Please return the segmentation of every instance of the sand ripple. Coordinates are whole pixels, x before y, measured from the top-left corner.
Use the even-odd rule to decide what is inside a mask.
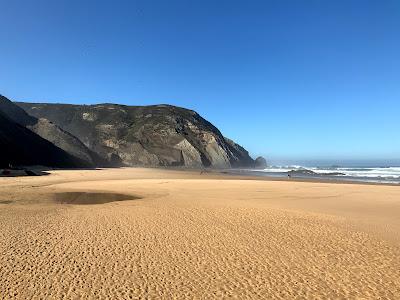
[[[101,182],[102,190],[134,192],[143,195],[143,199],[87,206],[63,205],[48,203],[29,205],[11,203],[0,207],[0,294],[2,298],[85,299],[158,299],[187,298],[210,299],[215,298],[258,299],[327,299],[331,298],[400,299],[400,251],[396,242],[380,238],[377,234],[363,230],[348,218],[337,215],[279,208],[269,205],[264,197],[250,197],[246,190],[254,191],[253,183],[227,181],[203,182],[179,180],[152,180],[139,182]],[[276,193],[270,183],[262,183],[257,185],[257,192]],[[97,187],[94,181],[70,185],[87,191]],[[69,185],[62,185],[63,191]]]

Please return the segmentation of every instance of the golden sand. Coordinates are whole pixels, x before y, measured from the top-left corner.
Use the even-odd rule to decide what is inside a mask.
[[[190,172],[130,168],[125,169],[54,171],[49,176],[37,177],[0,178],[0,298],[9,299],[92,299],[96,298],[127,299],[180,299],[245,298],[260,299],[318,299],[339,298],[362,299],[400,299],[400,187],[388,186],[281,181],[249,180],[240,177]]]

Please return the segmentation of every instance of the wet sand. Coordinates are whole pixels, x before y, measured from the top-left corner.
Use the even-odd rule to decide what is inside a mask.
[[[52,171],[50,176],[0,178],[0,298],[7,299],[43,298],[48,299],[138,299],[142,298],[159,299],[189,298],[204,299],[220,298],[255,299],[326,299],[330,298],[371,299],[400,299],[400,186],[390,186],[287,181],[272,181],[221,174],[132,168],[126,169]]]
[[[139,197],[131,195],[127,195],[115,193],[104,193],[106,192],[101,193],[89,192],[64,192],[60,193],[55,193],[53,196],[54,201],[57,203],[64,204],[85,205],[102,204],[119,201],[126,201],[130,200],[141,199]]]

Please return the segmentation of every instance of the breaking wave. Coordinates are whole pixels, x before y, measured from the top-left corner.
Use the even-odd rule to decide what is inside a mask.
[[[287,176],[289,173],[293,176],[299,176],[333,178],[348,180],[353,180],[353,179],[361,181],[378,182],[391,182],[400,183],[400,167],[342,167],[338,166],[326,167],[306,167],[298,165],[289,165],[287,166],[271,166],[261,170],[256,170],[256,172],[260,172],[270,176]]]

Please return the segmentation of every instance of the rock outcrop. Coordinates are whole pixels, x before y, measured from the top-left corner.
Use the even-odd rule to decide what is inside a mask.
[[[265,169],[267,166],[267,162],[265,158],[261,156],[260,156],[256,158],[254,163],[254,167],[258,169]]]
[[[169,105],[137,106],[129,106],[112,104],[82,105],[31,103],[16,103],[30,115],[38,119],[44,118],[55,124],[59,128],[79,139],[85,147],[96,153],[110,165],[117,166],[172,166],[225,168],[238,167],[254,167],[254,161],[245,149],[223,136],[217,128],[194,111]],[[34,129],[44,136],[44,132]]]
[[[4,114],[0,108],[0,168],[7,168],[11,165],[16,166],[39,165],[53,167],[66,167],[68,168],[84,166],[86,163],[70,155],[25,127],[13,121]]]
[[[16,105],[8,99],[0,95],[0,109],[9,119],[18,124],[27,128],[41,137],[50,142],[59,148],[63,149],[66,152],[84,162],[84,166],[93,166],[101,164],[101,160],[96,154],[91,151],[77,138],[71,134],[65,131],[58,126],[44,118],[39,119],[26,113],[23,109]]]

